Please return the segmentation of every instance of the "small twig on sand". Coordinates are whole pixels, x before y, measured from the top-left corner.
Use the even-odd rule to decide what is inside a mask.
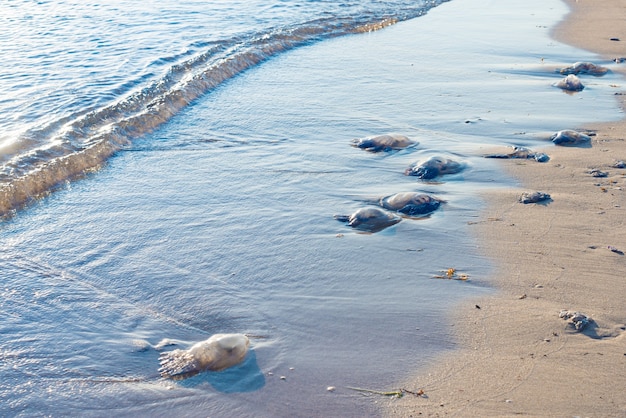
[[[347,388],[356,391],[376,394],[384,396],[393,396],[399,398],[403,397],[405,393],[406,394],[411,394],[416,396],[420,396],[425,397],[424,391],[420,389],[419,391],[415,392],[410,391],[406,389],[401,389],[390,391],[381,391],[362,388],[352,387]]]

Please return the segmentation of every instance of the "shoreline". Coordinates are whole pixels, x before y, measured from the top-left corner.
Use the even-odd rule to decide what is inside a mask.
[[[626,170],[611,167],[615,161],[626,160],[626,120],[604,123],[581,122],[581,126],[564,128],[595,130],[591,148],[550,147],[551,162],[544,164],[515,160],[502,160],[504,170],[518,180],[524,190],[548,192],[554,200],[547,205],[524,205],[516,202],[522,190],[495,190],[483,195],[488,205],[472,228],[482,251],[495,261],[495,271],[489,279],[497,291],[492,295],[464,301],[449,317],[459,348],[454,354],[444,354],[436,365],[406,382],[404,387],[409,390],[424,390],[424,397],[406,396],[388,401],[383,412],[389,416],[611,416],[626,415],[626,304],[622,301],[626,291],[626,256],[610,249],[626,251],[626,236],[622,233],[626,203]],[[626,56],[626,0],[610,0],[599,6],[591,0],[564,0],[571,12],[551,31],[552,37],[561,42],[594,52],[608,60]],[[581,332],[576,332],[558,313],[563,309],[584,312],[594,321]],[[618,105],[626,109],[625,80],[614,88]],[[607,171],[608,177],[597,178],[588,173],[592,168]],[[617,70],[625,75],[626,63]]]

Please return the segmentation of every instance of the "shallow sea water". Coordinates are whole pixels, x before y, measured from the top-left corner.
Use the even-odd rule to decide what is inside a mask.
[[[464,297],[491,291],[487,279],[491,267],[466,227],[485,207],[479,192],[492,187],[515,187],[515,182],[502,174],[495,160],[484,160],[481,154],[497,145],[524,145],[551,151],[545,135],[590,119],[607,120],[620,118],[610,93],[614,75],[587,79],[588,89],[570,96],[549,85],[559,79],[553,68],[596,57],[549,40],[548,29],[566,11],[559,1],[504,2],[457,0],[438,7],[425,16],[372,33],[336,38],[289,51],[232,79],[190,105],[164,125],[118,152],[103,168],[41,200],[1,225],[3,274],[1,290],[0,415],[169,416],[377,416],[380,398],[349,390],[348,386],[387,390],[432,361],[442,351],[455,349],[449,331],[452,310]],[[252,350],[242,365],[217,373],[203,373],[178,383],[159,379],[157,343],[167,338],[182,348],[222,331],[252,334]],[[363,200],[402,191],[425,191],[448,201],[428,219],[407,220],[376,234],[359,234],[333,219],[334,214],[347,214],[367,204]],[[436,183],[425,183],[401,174],[410,163],[436,153],[451,154],[469,165],[465,171]],[[371,154],[349,146],[353,138],[390,132],[402,133],[419,142],[417,147],[389,154]],[[437,280],[432,277],[451,266],[470,276],[470,282]]]

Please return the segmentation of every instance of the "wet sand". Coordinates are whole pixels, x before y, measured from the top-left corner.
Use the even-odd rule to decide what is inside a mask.
[[[551,161],[545,164],[516,160],[503,160],[502,166],[520,181],[523,189],[492,191],[485,197],[490,204],[472,228],[486,254],[497,261],[497,269],[489,280],[499,291],[495,295],[467,301],[449,316],[459,342],[460,352],[443,356],[435,367],[406,382],[404,388],[414,391],[424,390],[424,398],[411,395],[384,401],[388,416],[626,416],[626,274],[626,236],[624,228],[626,209],[626,170],[612,167],[616,160],[626,160],[626,121],[599,124],[582,122],[580,127],[564,127],[596,131],[591,148],[549,147]],[[595,52],[608,59],[626,56],[626,0],[567,0],[573,11],[552,32],[559,41]],[[558,316],[562,309],[584,312],[594,320],[581,333]],[[523,190],[549,192],[553,200],[547,204],[521,204],[516,201]],[[626,104],[625,82],[615,86],[615,98],[623,108]],[[608,172],[608,177],[598,178],[588,173],[592,168]],[[625,73],[626,62],[617,68]]]

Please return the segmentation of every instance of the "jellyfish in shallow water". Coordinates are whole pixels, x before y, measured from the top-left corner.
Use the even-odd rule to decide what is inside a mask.
[[[557,87],[569,92],[575,92],[582,91],[585,87],[580,80],[576,75],[570,74],[568,76],[553,84],[553,86]]]
[[[451,159],[436,156],[422,162],[415,163],[405,170],[405,175],[415,176],[421,179],[428,180],[433,179],[439,176],[449,174],[457,174],[465,168],[464,164]]]
[[[572,130],[563,130],[557,132],[550,137],[550,139],[555,145],[566,146],[574,146],[587,145],[591,143],[591,137],[583,133]]]
[[[561,74],[566,75],[575,74],[573,75],[582,74],[589,74],[595,76],[603,76],[609,71],[608,68],[597,65],[590,62],[577,62],[572,65],[558,70],[557,71]]]
[[[348,225],[356,229],[367,232],[378,232],[401,221],[402,218],[394,214],[378,208],[369,207],[360,209],[350,215],[335,215],[334,218],[339,221],[348,223]]]
[[[417,144],[416,142],[412,141],[406,136],[397,134],[387,134],[385,135],[374,136],[356,139],[351,142],[353,146],[372,152],[390,151],[402,149]]]
[[[159,358],[160,366],[159,371],[162,377],[178,380],[184,379],[195,375],[203,371],[217,371],[225,369],[241,363],[247,354],[249,346],[249,340],[247,336],[242,334],[215,334],[207,340],[197,343],[190,348],[186,350],[179,349],[162,353]]]

